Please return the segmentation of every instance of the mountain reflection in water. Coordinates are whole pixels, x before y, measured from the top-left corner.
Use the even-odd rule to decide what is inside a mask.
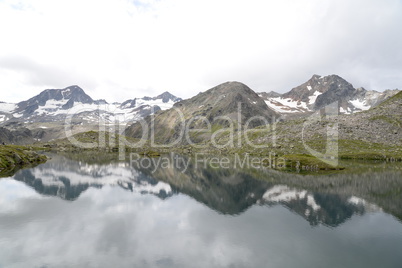
[[[139,168],[127,162],[116,162],[117,155],[84,153],[69,155],[53,155],[49,162],[31,169],[20,170],[13,178],[0,179],[0,267],[212,267],[371,267],[400,267],[402,242],[401,206],[401,165],[351,162],[347,172],[327,175],[303,175],[283,173],[267,169],[221,169],[191,163],[185,171],[172,165],[161,168]]]
[[[202,203],[221,214],[234,215],[241,214],[254,205],[261,205],[272,206],[280,204],[302,217],[314,226],[320,224],[335,227],[343,223],[354,215],[362,215],[367,212],[385,210],[401,220],[402,210],[402,198],[400,194],[402,188],[401,171],[397,169],[382,170],[377,172],[370,170],[366,172],[358,171],[354,174],[335,174],[323,176],[290,174],[266,169],[218,169],[196,164],[190,161],[187,169],[177,168],[173,164],[163,168],[151,165],[147,168],[141,168],[128,162],[118,162],[89,154],[79,155],[52,155],[52,160],[35,168],[22,170],[15,174],[13,178],[26,184],[42,195],[53,196],[72,201],[76,199],[90,187],[101,188],[107,185],[120,187],[128,191],[144,194],[151,194],[163,199],[179,194],[184,194]]]

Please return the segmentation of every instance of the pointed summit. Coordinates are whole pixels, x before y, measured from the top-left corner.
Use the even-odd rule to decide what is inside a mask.
[[[225,128],[231,125],[229,121],[232,120],[233,125],[243,125],[248,124],[249,128],[260,126],[272,121],[277,114],[267,106],[263,100],[256,93],[243,83],[237,82],[226,82],[199,94],[189,99],[183,100],[174,104],[174,109],[171,109],[157,113],[152,117],[148,117],[144,120],[149,124],[153,123],[156,133],[153,133],[160,143],[170,142],[180,136],[180,130],[185,126],[191,129],[204,129],[207,121],[216,128]],[[141,124],[136,123],[125,130],[126,135],[134,137],[142,137],[142,129]],[[201,142],[207,140],[211,137],[213,131],[211,129],[206,133],[197,133],[192,136],[192,142]],[[182,139],[183,144],[189,141]],[[250,118],[255,119],[247,123]]]
[[[31,115],[37,110],[41,107],[47,107],[67,109],[72,107],[75,102],[85,103],[89,104],[93,103],[92,98],[85,93],[83,89],[76,85],[75,85],[62,89],[47,89],[43,91],[39,94],[25,101],[18,103],[15,112],[26,115]],[[51,106],[48,101],[52,102]],[[52,107],[56,105],[58,107]]]
[[[352,84],[336,74],[326,76],[322,76],[315,74],[306,82],[279,96],[270,95],[266,93],[260,93],[261,97],[266,101],[267,105],[279,113],[286,114],[294,113],[298,114],[316,111],[334,102],[338,102],[339,110],[340,113],[352,113],[370,109],[399,92],[398,90],[388,90],[383,92],[369,91],[363,88],[359,88],[355,89]]]
[[[168,101],[176,102],[182,100],[182,99],[175,96],[167,91],[166,91],[161,94],[155,97],[154,99],[162,99],[162,102],[165,103],[170,102]]]

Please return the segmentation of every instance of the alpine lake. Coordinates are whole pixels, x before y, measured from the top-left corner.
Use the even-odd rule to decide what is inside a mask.
[[[284,172],[264,167],[250,167],[241,159],[225,159],[224,166],[218,165],[208,156],[191,157],[173,154],[151,157],[126,156],[124,161],[119,161],[116,154],[96,154],[92,152],[48,154],[50,161],[32,168],[22,169],[12,176],[0,179],[0,267],[212,267],[396,267],[402,267],[402,162],[346,161],[341,163],[345,170],[322,172]]]

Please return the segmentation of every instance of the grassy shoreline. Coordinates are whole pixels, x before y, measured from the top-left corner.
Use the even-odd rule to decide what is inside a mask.
[[[344,170],[345,167],[338,165],[333,166],[318,158],[304,148],[302,144],[294,144],[288,148],[285,142],[279,141],[274,147],[267,144],[266,148],[260,149],[244,146],[237,148],[224,148],[220,149],[206,143],[204,147],[200,148],[189,145],[180,145],[173,147],[159,147],[151,146],[150,141],[143,141],[143,145],[139,147],[129,146],[140,141],[140,140],[109,133],[100,133],[95,131],[91,131],[74,135],[74,139],[79,142],[90,146],[86,148],[81,148],[73,144],[67,139],[58,140],[49,143],[41,144],[44,147],[56,152],[87,152],[96,151],[104,153],[115,153],[119,152],[123,149],[125,153],[135,152],[144,157],[156,157],[168,153],[175,153],[185,155],[193,155],[197,153],[224,157],[236,155],[249,155],[264,158],[271,157],[280,158],[286,163],[285,167],[282,165],[273,168],[284,171],[324,172]],[[339,140],[339,148],[337,160],[345,160],[350,159],[357,160],[372,160],[388,162],[402,162],[402,148],[395,148],[387,145],[365,142],[357,140]],[[318,151],[325,152],[325,141],[319,139],[309,140],[309,146]],[[119,147],[122,141],[128,142],[124,146]]]
[[[13,175],[17,170],[28,167],[32,167],[47,161],[47,156],[37,153],[36,151],[42,149],[42,148],[30,146],[5,145],[0,145],[0,177],[5,177]]]

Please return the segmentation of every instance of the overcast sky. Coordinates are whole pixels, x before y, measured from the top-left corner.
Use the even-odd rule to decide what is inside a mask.
[[[104,98],[109,101],[122,101],[130,98],[156,95],[166,90],[185,99],[226,81],[241,81],[257,92],[272,91],[285,92],[306,81],[314,74],[324,75],[338,74],[356,86],[380,91],[390,88],[402,88],[402,0],[396,0],[241,0],[26,0],[20,1],[0,0],[0,100],[10,102],[22,101],[48,88],[62,88],[72,85],[79,85],[94,99]]]

